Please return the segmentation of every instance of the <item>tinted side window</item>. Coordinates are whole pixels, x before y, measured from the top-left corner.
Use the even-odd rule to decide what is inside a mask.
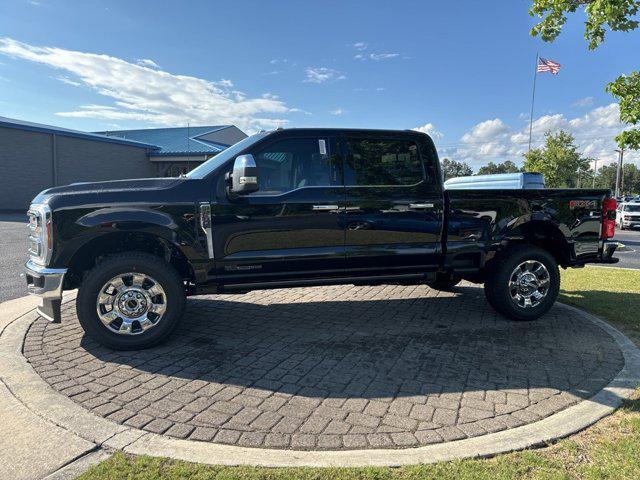
[[[413,185],[423,180],[423,171],[417,145],[411,141],[401,140],[369,139],[350,139],[347,143],[347,164],[346,181],[348,185]]]
[[[328,150],[330,142],[325,138],[301,138],[299,139],[288,139],[277,141],[254,154],[259,173],[259,190],[255,195],[271,195],[278,194],[304,187],[317,186],[330,186],[336,184],[336,177]]]

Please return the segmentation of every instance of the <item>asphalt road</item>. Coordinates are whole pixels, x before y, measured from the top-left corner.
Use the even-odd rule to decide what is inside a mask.
[[[27,219],[25,214],[9,213],[0,213],[0,302],[26,295],[26,287],[24,279],[21,275],[23,263],[27,260],[26,245],[27,228],[26,227]],[[620,258],[620,262],[611,266],[640,269],[640,230],[626,231],[617,230],[614,239],[624,244],[625,248],[616,252],[615,256]]]
[[[622,231],[617,228],[614,239],[625,245],[625,247],[616,251],[614,256],[620,259],[619,263],[612,265],[613,266],[618,267],[640,269],[640,229]]]
[[[27,219],[26,214],[10,213],[0,213],[0,302],[23,296],[27,294],[25,280],[21,277],[23,264],[27,259]]]

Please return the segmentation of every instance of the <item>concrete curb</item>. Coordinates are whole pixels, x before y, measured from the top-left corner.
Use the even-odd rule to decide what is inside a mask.
[[[61,468],[55,472],[45,477],[43,480],[72,480],[77,478],[81,474],[87,470],[92,466],[97,464],[109,458],[112,455],[103,449],[99,449],[90,452],[84,455]]]
[[[633,393],[640,380],[640,350],[622,333],[597,317],[570,306],[558,304],[562,308],[574,311],[604,330],[614,339],[624,355],[625,366],[607,386],[591,398],[537,422],[513,429],[457,441],[406,449],[321,451],[298,451],[248,448],[171,438],[120,425],[93,414],[66,397],[56,392],[36,374],[21,353],[22,344],[26,331],[37,316],[34,311],[6,323],[0,339],[0,378],[19,401],[34,414],[101,448],[120,449],[128,453],[167,457],[193,462],[223,465],[286,466],[396,466],[474,457],[487,457],[502,453],[543,445],[586,428],[612,412]]]

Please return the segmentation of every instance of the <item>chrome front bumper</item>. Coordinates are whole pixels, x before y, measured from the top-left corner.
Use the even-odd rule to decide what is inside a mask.
[[[25,265],[25,275],[27,283],[27,289],[28,293],[41,298],[41,304],[37,309],[39,314],[52,322],[59,323],[61,315],[60,310],[62,295],[63,282],[67,269],[56,269],[44,267],[37,264],[30,260]]]

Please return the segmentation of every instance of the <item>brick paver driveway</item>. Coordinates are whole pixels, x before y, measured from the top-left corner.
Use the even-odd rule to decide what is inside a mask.
[[[167,344],[146,351],[113,352],[83,338],[72,303],[65,306],[63,324],[50,324],[41,319],[34,323],[25,340],[24,353],[36,370],[53,387],[95,413],[124,424],[175,437],[247,446],[301,449],[343,449],[415,446],[486,434],[536,421],[594,394],[610,381],[624,365],[619,349],[607,334],[569,309],[558,307],[535,323],[514,323],[496,315],[486,304],[481,288],[465,284],[453,293],[436,292],[421,286],[352,287],[344,286],[253,292],[245,295],[206,296],[189,299],[186,317]]]

